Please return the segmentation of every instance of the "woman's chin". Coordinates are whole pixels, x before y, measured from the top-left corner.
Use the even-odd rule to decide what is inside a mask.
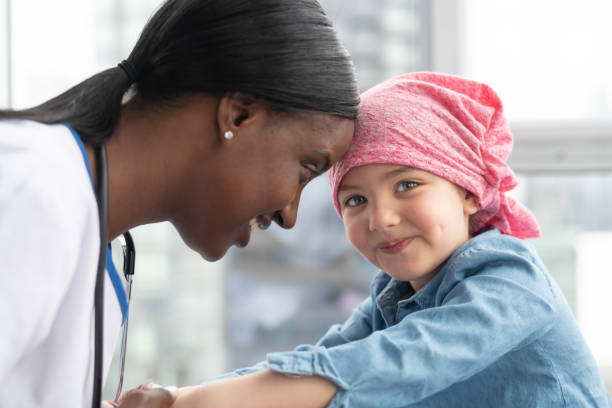
[[[232,245],[238,248],[243,248],[247,246],[250,240],[250,231],[247,231],[247,233],[241,236],[228,246],[221,246],[214,248],[191,248],[198,252],[204,259],[210,262],[214,262],[219,260],[224,257],[227,252]]]
[[[216,241],[192,239],[194,238],[190,239],[184,235],[180,234],[187,246],[196,252],[204,259],[209,262],[214,262],[220,260],[226,253],[229,248],[229,245]]]
[[[227,251],[227,249],[225,249],[225,250],[217,252],[205,251],[200,251],[196,250],[202,257],[204,259],[209,262],[215,262],[219,260],[224,256]]]
[[[221,240],[219,235],[215,236],[211,241],[212,236],[202,236],[200,237],[188,236],[188,234],[182,234],[179,229],[179,233],[183,239],[183,240],[190,248],[198,253],[201,257],[210,262],[214,262],[219,260],[224,257],[229,248],[233,245],[239,248],[243,248],[247,246],[250,240],[251,232],[251,228],[248,223],[239,229],[233,238]]]

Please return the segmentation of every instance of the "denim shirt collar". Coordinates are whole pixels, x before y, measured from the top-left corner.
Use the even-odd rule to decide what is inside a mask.
[[[415,293],[409,282],[401,281],[392,278],[381,270],[375,280],[374,289],[377,293],[375,297],[377,307],[388,325],[392,325],[396,318],[398,307],[407,306],[411,304],[417,304],[422,310],[436,306],[436,300],[443,282],[445,287],[449,285],[449,280],[455,280],[454,275],[457,261],[460,259],[462,254],[480,240],[487,239],[494,235],[501,235],[497,229],[492,228],[470,239],[455,251],[444,264],[438,273],[420,290]]]

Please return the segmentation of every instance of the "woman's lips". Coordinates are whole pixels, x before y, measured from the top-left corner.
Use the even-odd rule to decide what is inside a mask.
[[[240,248],[243,248],[247,246],[250,240],[251,232],[251,227],[248,223],[242,230],[237,240],[235,245]]]
[[[250,220],[246,227],[241,231],[240,235],[237,240],[236,245],[237,247],[242,248],[247,246],[249,242],[252,231],[258,228],[264,230],[268,228],[271,223],[271,219],[265,216],[260,215]]]
[[[409,238],[403,238],[405,239],[396,240],[385,242],[378,246],[378,250],[386,254],[394,254],[400,252],[408,246],[413,240]]]

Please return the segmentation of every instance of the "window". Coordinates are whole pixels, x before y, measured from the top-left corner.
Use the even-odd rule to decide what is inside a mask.
[[[612,3],[591,0],[579,3],[547,0],[535,2],[523,0],[503,1],[462,0],[450,2],[452,6],[444,8],[441,1],[434,1],[432,22],[434,69],[455,73],[489,83],[501,95],[515,138],[515,147],[510,159],[511,165],[520,176],[522,185],[516,194],[536,215],[542,227],[542,238],[534,240],[542,258],[565,293],[586,339],[592,349],[608,387],[612,391],[612,361],[609,345],[612,341],[606,311],[612,310],[612,304],[601,288],[607,287],[611,270],[604,256],[610,248],[612,229],[612,207],[608,204],[612,194],[612,82],[609,73],[612,68],[612,61],[607,40],[612,34],[607,18],[612,10]]]

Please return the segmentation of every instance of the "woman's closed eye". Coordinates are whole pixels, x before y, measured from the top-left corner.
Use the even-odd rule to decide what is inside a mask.
[[[419,183],[411,181],[402,181],[398,183],[396,188],[397,192],[403,192],[411,190],[419,186]]]
[[[313,179],[319,175],[321,174],[315,165],[302,165],[303,171],[302,171],[300,176],[299,185],[302,186],[306,184]]]

